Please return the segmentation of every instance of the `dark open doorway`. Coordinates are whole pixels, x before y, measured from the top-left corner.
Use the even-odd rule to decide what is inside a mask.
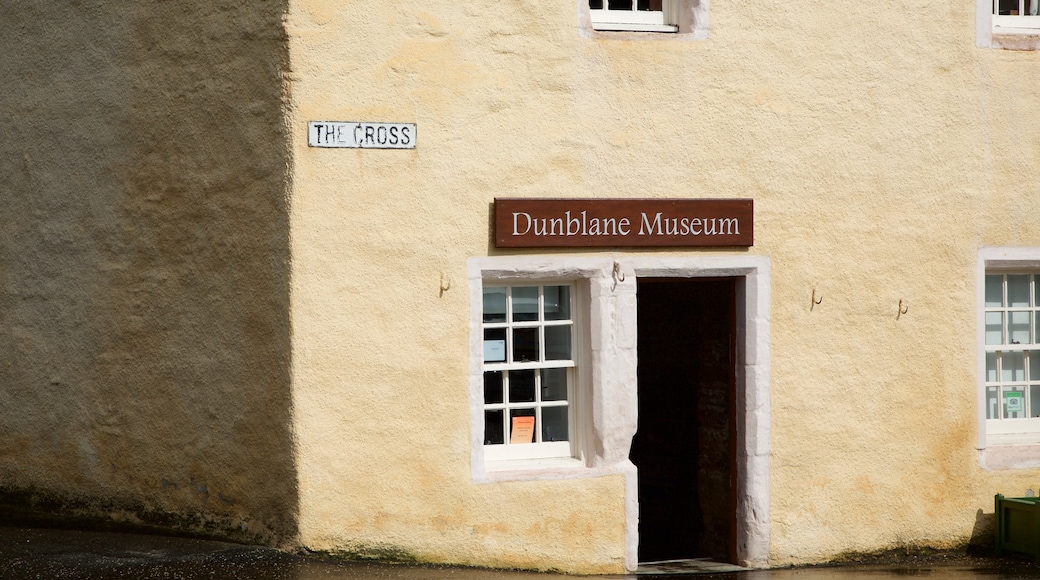
[[[632,442],[631,459],[638,468],[639,504],[639,562],[707,557],[716,561],[736,561],[735,501],[736,470],[735,465],[736,417],[735,412],[736,280],[732,278],[642,278],[637,281],[638,343],[638,430]]]

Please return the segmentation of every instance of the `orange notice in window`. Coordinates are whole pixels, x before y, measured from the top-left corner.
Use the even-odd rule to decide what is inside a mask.
[[[512,427],[511,431],[510,444],[517,444],[532,443],[534,434],[534,424],[535,418],[531,416],[512,417]]]

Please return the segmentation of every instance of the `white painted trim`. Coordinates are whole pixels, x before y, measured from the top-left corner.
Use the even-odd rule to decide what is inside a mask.
[[[985,276],[987,272],[1014,269],[1040,270],[1040,247],[984,247],[979,250],[976,268],[976,338],[977,444],[980,466],[984,469],[1008,469],[1037,467],[1038,461],[1028,452],[1040,450],[1040,445],[1009,445],[987,444],[987,428],[985,390],[986,373],[985,366]]]
[[[548,478],[557,478],[561,469],[586,469],[589,444],[585,436],[588,431],[580,420],[575,427],[581,449],[580,457],[587,458],[585,462],[574,461],[565,464],[573,467],[561,467],[557,464],[545,469],[520,462],[506,461],[488,465],[483,442],[484,419],[482,358],[483,354],[482,317],[483,281],[505,282],[558,280],[577,282],[575,290],[582,293],[582,282],[608,276],[613,264],[610,260],[548,256],[505,256],[503,257],[471,258],[467,265],[470,305],[470,370],[469,391],[471,438],[471,476],[474,482],[482,483],[506,480],[520,472],[525,472],[523,479],[531,479],[531,473],[541,473]],[[578,416],[583,415],[589,398],[583,391],[589,390],[588,381],[582,377],[586,374],[580,367],[575,399]],[[583,338],[576,336],[576,347],[582,351],[575,353],[576,360],[590,360],[590,368],[597,362],[587,354],[589,347]],[[588,320],[579,312],[575,312],[574,319],[576,333],[582,332],[583,321]],[[579,310],[582,299],[575,297]],[[495,477],[489,477],[490,472],[495,472]],[[531,469],[530,473],[524,469],[525,466]]]
[[[993,28],[992,22],[993,0],[976,0],[976,45],[981,48],[988,48],[992,47]]]
[[[676,25],[677,31],[666,34],[629,29],[620,32],[604,30],[598,30],[600,24],[594,24],[592,18],[588,0],[575,0],[579,33],[582,37],[603,39],[612,38],[623,38],[627,40],[702,40],[708,38],[709,22],[709,0],[675,0],[670,9],[674,11],[671,15],[672,21],[668,23]]]
[[[770,479],[769,475],[771,423],[770,390],[770,313],[771,296],[769,259],[764,256],[739,256],[735,257],[698,257],[636,258],[620,261],[623,272],[630,271],[635,277],[736,277],[740,280],[737,290],[738,315],[737,328],[738,351],[743,357],[737,361],[737,519],[737,564],[749,567],[764,567],[768,565],[770,538],[770,520],[769,509]]]
[[[630,23],[593,22],[593,29],[600,31],[621,31],[644,32],[651,32],[672,33],[677,32],[678,27],[674,25],[658,24]]]
[[[527,255],[472,258],[467,262],[470,297],[470,359],[471,473],[474,483],[543,479],[581,478],[618,474],[625,475],[626,569],[634,570],[638,563],[638,507],[637,470],[627,457],[637,425],[636,278],[641,277],[737,277],[739,359],[737,363],[737,563],[750,567],[764,567],[768,565],[770,534],[769,496],[770,416],[770,266],[767,256],[712,257],[708,256],[611,258]],[[578,398],[583,420],[575,427],[582,430],[582,461],[571,460],[485,465],[483,440],[482,345],[481,323],[483,280],[497,281],[530,280],[587,280],[588,289],[586,354],[589,379],[585,399]],[[616,263],[620,271],[617,280],[612,274]]]

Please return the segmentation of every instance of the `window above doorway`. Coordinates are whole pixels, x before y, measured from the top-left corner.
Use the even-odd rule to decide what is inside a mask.
[[[976,0],[976,25],[977,45],[981,47],[989,47],[1019,50],[1040,50],[1040,0]]]
[[[664,38],[686,40],[707,38],[709,0],[577,0],[579,27],[587,36],[604,38],[617,37],[612,33],[620,33],[625,38],[659,39]]]
[[[678,0],[589,0],[589,7],[592,25],[595,30],[614,31],[678,32]]]

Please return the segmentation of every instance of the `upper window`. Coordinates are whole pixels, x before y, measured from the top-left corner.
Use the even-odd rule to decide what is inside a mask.
[[[485,457],[490,460],[509,459],[527,459],[572,456],[573,404],[576,367],[572,286],[559,284],[533,285],[485,286],[483,290],[483,392]]]
[[[678,0],[589,0],[589,7],[593,30],[620,31],[678,32]]]
[[[976,0],[976,33],[978,46],[1022,50],[1033,50],[1040,49],[1040,0]]]
[[[1038,16],[1038,7],[1040,7],[1040,0],[992,0],[992,25],[995,33],[1014,33],[1022,31],[1037,33],[1040,28],[1040,16]]]
[[[1040,274],[1023,272],[994,273],[988,271],[985,276],[984,318],[985,368],[985,399],[987,435],[994,443],[1034,443],[1040,440]]]

